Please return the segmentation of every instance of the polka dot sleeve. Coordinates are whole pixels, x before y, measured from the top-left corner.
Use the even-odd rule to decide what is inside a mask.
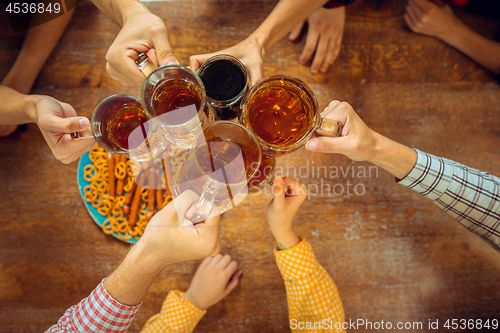
[[[191,333],[206,312],[195,307],[190,301],[183,297],[185,293],[177,290],[173,290],[169,292],[162,306],[160,313],[153,316],[148,319],[140,333]]]
[[[292,332],[346,332],[341,328],[345,318],[343,307],[336,285],[323,267],[317,262],[311,246],[304,238],[298,244],[291,248],[279,251],[277,248],[274,252],[276,261],[285,283],[289,313],[290,325]],[[316,325],[313,323],[321,323],[321,325]],[[304,327],[303,331],[298,327]]]

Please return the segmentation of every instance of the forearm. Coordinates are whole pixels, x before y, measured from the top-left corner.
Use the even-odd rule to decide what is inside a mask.
[[[404,178],[413,168],[417,160],[417,153],[412,149],[389,139],[375,132],[374,133],[375,139],[374,156],[370,159],[368,161],[384,169],[399,179]]]
[[[496,74],[500,74],[500,43],[490,40],[475,32],[457,19],[457,21],[454,27],[448,34],[438,37],[446,43],[456,48],[471,58]]]
[[[460,223],[470,231],[478,235],[500,252],[500,199],[500,179],[494,176],[478,170],[470,168],[455,162],[419,151],[415,166],[408,175],[398,182],[406,186],[429,199],[441,209]]]
[[[0,124],[5,125],[15,125],[33,122],[36,122],[36,103],[43,97],[36,95],[25,95],[5,86],[0,85],[0,99],[3,103],[0,107]]]
[[[287,297],[289,316],[292,332],[299,328],[292,325],[302,322],[315,322],[329,320],[329,329],[333,329],[334,332],[346,332],[337,323],[344,323],[345,317],[342,302],[335,283],[326,271],[317,261],[310,245],[304,238],[300,243],[293,247],[284,251],[275,251],[275,258],[279,269],[285,282]]]
[[[111,19],[121,27],[122,27],[124,23],[128,17],[135,13],[142,12],[150,12],[145,5],[141,3],[137,0],[91,0],[95,5]]]
[[[304,20],[317,9],[327,2],[324,0],[281,0],[269,15],[257,29],[252,34],[249,38],[255,38],[260,45],[266,50],[283,37],[295,26],[299,23]]]
[[[190,301],[186,298],[185,293],[177,290],[171,290],[162,305],[160,313],[154,315],[148,319],[141,331],[141,333],[155,333],[160,331],[164,333],[170,333],[181,332],[185,333],[192,332],[195,328],[197,324],[202,318],[206,312],[206,310],[200,310]],[[182,312],[184,320],[178,320],[178,314]]]
[[[140,303],[144,298],[149,288],[163,267],[154,262],[149,259],[148,255],[142,252],[141,244],[138,244],[132,248],[126,258],[109,278],[105,281],[104,285],[109,294],[120,303],[128,305],[135,305]]]
[[[292,247],[299,243],[300,240],[296,233],[291,228],[286,230],[274,230],[272,226],[271,228],[272,232],[277,244],[280,249],[287,249]]]

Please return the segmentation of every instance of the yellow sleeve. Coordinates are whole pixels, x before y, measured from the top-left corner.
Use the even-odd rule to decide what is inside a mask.
[[[326,271],[317,261],[310,245],[304,238],[294,247],[284,250],[275,249],[274,253],[277,264],[285,283],[289,313],[290,327],[293,332],[346,332],[342,327],[345,317],[343,306],[336,285]]]
[[[191,333],[206,312],[205,310],[201,310],[194,306],[190,301],[183,297],[185,293],[177,290],[170,291],[162,305],[161,312],[149,318],[142,329],[140,333]]]

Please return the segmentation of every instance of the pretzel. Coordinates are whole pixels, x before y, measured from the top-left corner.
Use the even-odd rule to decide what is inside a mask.
[[[90,184],[84,186],[83,193],[84,200],[89,203],[102,215],[106,218],[101,227],[105,234],[114,235],[125,241],[138,240],[142,236],[149,221],[157,210],[161,209],[173,199],[168,188],[168,182],[170,175],[171,164],[181,165],[183,161],[178,157],[170,157],[168,153],[164,153],[165,159],[162,163],[165,177],[157,166],[153,166],[149,163],[142,163],[128,160],[126,156],[109,154],[98,146],[89,150],[89,158],[92,163],[83,167],[83,179]],[[178,148],[172,148],[171,153],[186,156]],[[142,171],[135,183],[134,174],[138,175]],[[164,185],[167,189],[166,194],[162,189]],[[148,185],[145,189],[146,177]]]

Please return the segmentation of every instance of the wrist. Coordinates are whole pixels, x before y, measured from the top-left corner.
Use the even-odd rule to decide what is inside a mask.
[[[377,133],[376,134],[376,142],[374,150],[374,157],[368,160],[370,162],[380,167],[389,172],[398,179],[403,179],[413,168],[417,159],[417,153],[412,149],[408,147],[387,138]]]
[[[280,249],[287,249],[292,247],[296,245],[300,242],[300,240],[296,233],[291,229],[287,230],[275,231],[273,231],[273,234],[278,245]]]
[[[134,265],[140,266],[143,270],[145,274],[149,274],[155,276],[160,273],[163,269],[172,264],[172,263],[163,260],[156,255],[160,251],[156,251],[143,245],[144,243],[139,242],[134,246],[132,247],[125,260]]]
[[[22,102],[24,105],[24,109],[27,117],[29,118],[30,122],[37,123],[38,121],[37,105],[41,100],[45,98],[49,98],[50,97],[46,97],[37,95],[26,95],[22,98]]]
[[[195,307],[203,311],[207,309],[210,306],[205,306],[201,304],[200,303],[193,294],[189,288],[188,289],[184,295],[184,298],[191,302]]]
[[[454,17],[453,16],[452,22],[445,31],[444,31],[436,36],[437,38],[450,45],[454,46],[457,42],[457,38],[459,38],[464,34],[463,30],[468,29],[467,26],[462,23],[458,18]]]
[[[126,7],[121,10],[121,18],[122,24],[119,26],[123,27],[134,15],[147,13],[148,14],[152,14],[146,6],[138,1],[133,1]]]

